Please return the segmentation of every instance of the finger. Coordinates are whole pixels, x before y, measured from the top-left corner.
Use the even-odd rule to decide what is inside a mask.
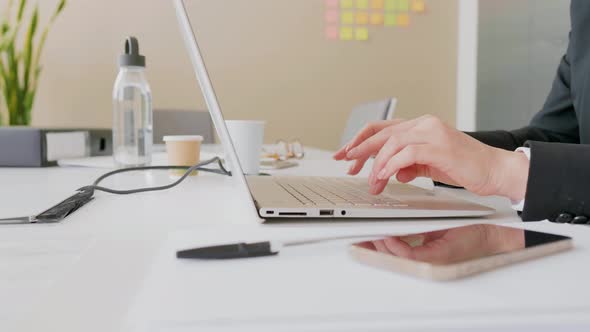
[[[420,118],[402,122],[398,124],[394,125],[384,128],[380,131],[374,135],[368,138],[361,143],[357,146],[351,149],[347,154],[347,159],[356,159],[364,157],[369,157],[376,154],[380,150],[390,137],[394,133],[398,132],[402,132],[414,126],[419,123],[419,119]]]
[[[432,146],[427,144],[421,144],[419,145],[410,145],[405,147],[398,153],[390,158],[386,165],[381,169],[377,175],[377,179],[383,180],[389,178],[400,170],[417,164],[436,168],[443,160],[444,156],[439,150]]]
[[[389,251],[393,254],[400,257],[407,258],[412,258],[412,247],[398,237],[388,237],[383,240],[384,244]]]
[[[418,175],[418,165],[412,165],[412,166],[401,169],[397,172],[396,177],[397,180],[402,183],[407,183],[413,181]]]
[[[402,119],[395,119],[393,120],[386,120],[374,122],[370,123],[362,129],[346,144],[341,148],[333,155],[334,159],[339,160],[345,159],[346,155],[350,150],[388,126],[394,125],[403,121]]]
[[[376,180],[376,182],[372,182],[375,184],[370,185],[369,189],[369,193],[373,195],[378,195],[382,193],[386,186],[387,186],[388,182],[387,180]]]
[[[373,243],[377,251],[384,253],[389,253],[389,251],[385,245],[383,240],[375,240],[377,241],[373,241]]]
[[[350,175],[356,175],[361,171],[365,164],[368,159],[369,158],[361,158],[363,159],[358,159],[354,161],[353,165],[349,168],[348,173]]]
[[[412,251],[413,258],[418,261],[424,262],[439,263],[448,263],[453,256],[453,253],[456,249],[452,247],[454,242],[445,241],[442,237],[433,241],[428,242],[421,246],[414,247]]]
[[[383,177],[378,177],[381,171],[392,157],[394,156],[409,145],[426,143],[429,139],[429,134],[417,129],[413,128],[409,130],[395,133],[390,138],[383,146],[375,158],[373,165],[372,173],[378,179],[386,179]]]

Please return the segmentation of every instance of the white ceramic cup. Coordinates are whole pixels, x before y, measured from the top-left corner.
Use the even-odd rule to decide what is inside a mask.
[[[245,120],[226,120],[226,124],[240,163],[244,173],[250,175],[258,175],[260,167],[260,159],[264,135],[265,121]]]

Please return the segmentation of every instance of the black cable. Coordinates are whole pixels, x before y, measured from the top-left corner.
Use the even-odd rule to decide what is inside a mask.
[[[95,180],[92,185],[86,186],[77,190],[80,191],[100,191],[110,193],[112,194],[125,195],[144,192],[166,190],[174,187],[179,184],[194,171],[198,170],[199,171],[231,176],[231,172],[226,169],[223,165],[221,158],[215,156],[214,158],[201,162],[191,167],[185,166],[149,166],[125,168],[112,171],[104,174]],[[187,171],[176,181],[170,184],[161,186],[126,190],[117,190],[97,185],[102,181],[107,178],[116,174],[135,171],[154,170],[170,170],[172,169],[187,169]],[[215,163],[216,161],[220,169],[213,169],[202,167],[210,164]]]

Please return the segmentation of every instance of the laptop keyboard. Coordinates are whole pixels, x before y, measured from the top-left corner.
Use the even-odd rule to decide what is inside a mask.
[[[304,205],[310,206],[319,205],[332,205],[345,206],[368,207],[399,207],[408,205],[386,194],[375,196],[368,193],[368,188],[359,188],[359,183],[355,181],[350,181],[341,178],[335,179],[314,177],[313,181],[302,179],[276,180],[277,183],[296,199]]]

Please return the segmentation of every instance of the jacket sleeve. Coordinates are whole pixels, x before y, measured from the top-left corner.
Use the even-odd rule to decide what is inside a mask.
[[[554,221],[562,213],[568,214],[573,217],[580,216],[586,217],[590,216],[590,196],[586,191],[590,186],[590,173],[587,166],[590,162],[590,146],[586,145],[529,141],[525,145],[531,148],[531,156],[528,181],[525,198],[525,204],[521,216],[524,221],[535,221],[547,219]]]

